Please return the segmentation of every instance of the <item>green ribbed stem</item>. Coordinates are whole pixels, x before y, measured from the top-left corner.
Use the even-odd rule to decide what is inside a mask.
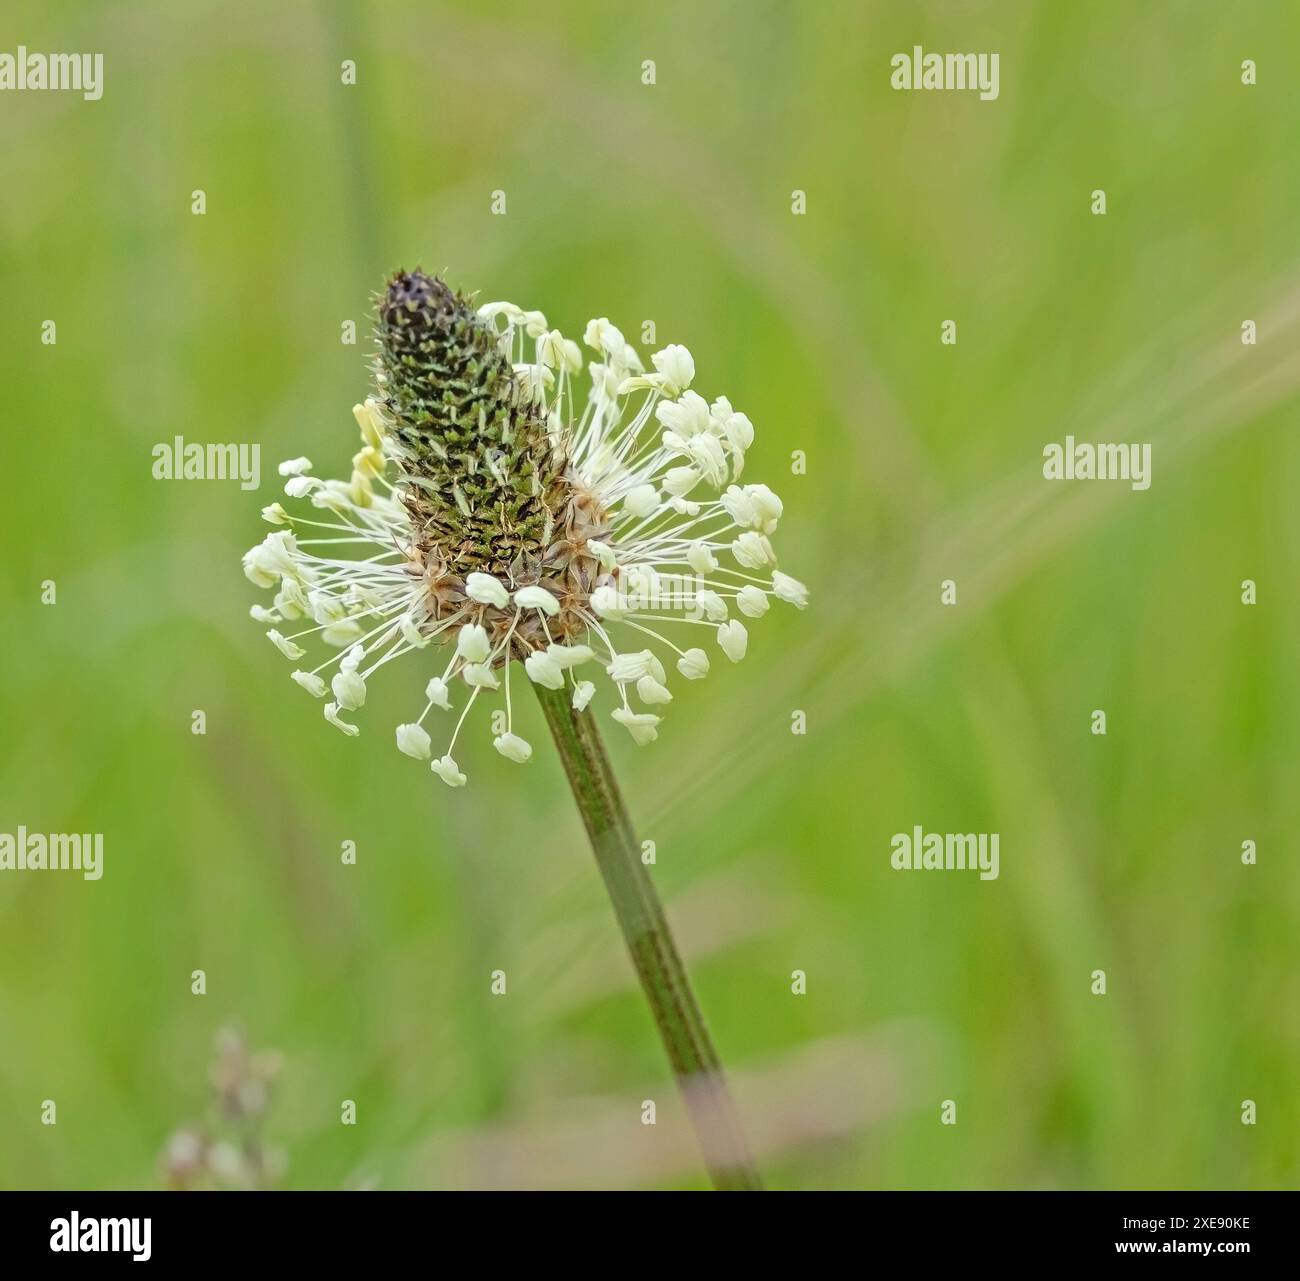
[[[699,1139],[709,1174],[719,1190],[759,1190],[762,1186],[749,1152],[725,1077],[674,942],[657,892],[647,869],[592,714],[573,710],[568,689],[552,690],[534,684],[556,744],[630,954]]]

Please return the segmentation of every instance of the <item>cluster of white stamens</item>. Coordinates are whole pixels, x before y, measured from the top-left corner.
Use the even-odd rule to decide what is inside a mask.
[[[582,644],[546,629],[560,607],[553,592],[535,583],[519,585],[485,573],[467,574],[462,603],[452,611],[430,609],[429,586],[418,559],[419,535],[402,497],[392,425],[381,398],[353,408],[363,438],[349,481],[318,480],[304,457],[280,465],[288,497],[309,500],[319,518],[293,516],[277,501],[262,511],[275,530],[244,556],[244,571],[256,586],[276,589],[273,606],[250,611],[284,655],[295,662],[307,652],[300,643],[315,635],[338,652],[317,666],[291,675],[312,696],[325,699],[324,718],[352,737],[360,730],[343,716],[363,706],[369,680],[387,663],[442,640],[450,656],[428,682],[421,715],[396,729],[396,745],[454,787],[467,781],[451,753],[479,694],[504,688],[505,730],[493,739],[496,750],[512,761],[527,762],[533,749],[512,730],[511,669],[520,658],[528,680],[552,689],[570,688],[573,707],[586,708],[597,687],[580,673],[601,664],[618,690],[619,704],[611,713],[639,745],[655,740],[661,717],[652,710],[672,700],[665,665],[652,647],[620,651],[612,634],[617,626],[659,646],[685,680],[701,679],[710,669],[705,648],[680,647],[658,630],[679,625],[706,628],[726,658],[739,663],[749,640],[742,620],[766,614],[772,596],[803,609],[808,600],[804,585],[777,570],[770,538],[782,513],[781,501],[767,486],[739,483],[754,427],[721,396],[710,404],[691,389],[695,365],[687,349],[673,344],[652,355],[651,371],[607,319],[591,320],[583,338],[599,357],[585,366],[591,385],[579,402],[577,381],[585,368],[580,347],[549,327],[543,314],[496,302],[479,308],[478,316],[496,328],[516,373],[567,458],[568,476],[603,512],[607,536],[586,539],[582,550],[602,571],[584,600],[565,603],[587,629]],[[454,713],[458,695],[464,699],[444,753],[436,758],[426,721],[435,710]],[[516,629],[526,619],[549,642],[521,653]],[[487,612],[513,615],[506,627],[484,627]]]

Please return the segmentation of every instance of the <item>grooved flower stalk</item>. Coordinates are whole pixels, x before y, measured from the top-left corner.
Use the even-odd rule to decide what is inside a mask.
[[[756,1190],[761,1188],[723,1071],[678,952],[653,881],[642,862],[632,825],[594,720],[588,711],[575,711],[563,692],[538,687],[538,696],[566,772],[627,947],[691,1117],[713,1182],[721,1190]]]

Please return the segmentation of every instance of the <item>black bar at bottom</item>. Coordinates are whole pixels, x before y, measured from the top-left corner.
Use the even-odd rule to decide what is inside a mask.
[[[755,1212],[753,1198],[726,1198],[693,1207],[678,1194],[669,1220],[657,1208],[632,1207],[618,1194],[604,1197],[592,1226],[600,1235],[625,1234],[640,1258],[655,1251],[657,1234],[693,1230],[697,1235],[696,1256],[735,1261],[786,1236],[796,1248],[824,1250],[828,1236],[842,1235],[861,1266],[894,1258],[895,1264],[973,1261],[1091,1262],[1144,1256],[1206,1258],[1238,1255],[1279,1260],[1294,1259],[1293,1192],[885,1192],[797,1194],[777,1211]],[[558,1207],[549,1194],[398,1192],[161,1193],[157,1192],[12,1192],[0,1194],[0,1239],[8,1275],[23,1276],[13,1265],[166,1267],[256,1262],[384,1267],[414,1255],[436,1267],[447,1245],[496,1266],[515,1252],[531,1265],[581,1256],[584,1228],[571,1205]],[[508,1199],[509,1205],[482,1205],[483,1218],[464,1219],[465,1197]]]

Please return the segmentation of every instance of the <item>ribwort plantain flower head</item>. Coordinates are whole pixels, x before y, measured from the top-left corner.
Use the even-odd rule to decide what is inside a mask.
[[[603,667],[617,693],[612,715],[640,745],[656,738],[661,706],[672,700],[665,662],[690,681],[709,673],[709,652],[678,630],[694,628],[734,663],[744,658],[748,637],[742,618],[760,618],[773,598],[804,609],[808,591],[779,569],[770,539],[783,508],[766,485],[739,483],[754,428],[723,396],[709,403],[693,389],[694,359],[678,344],[653,353],[649,372],[631,343],[604,317],[587,324],[583,348],[549,326],[544,314],[501,302],[480,306],[419,270],[396,273],[377,302],[375,393],[353,410],[362,438],[348,481],[317,479],[306,457],[280,464],[287,497],[310,502],[315,514],[293,515],[277,501],[262,512],[277,529],[244,556],[244,572],[255,585],[277,591],[271,606],[251,610],[280,652],[296,663],[316,637],[336,652],[318,665],[291,673],[298,685],[325,702],[324,718],[352,737],[370,679],[392,660],[428,651],[424,709],[416,719],[396,727],[396,745],[454,787],[467,781],[452,755],[471,708],[483,693],[504,695],[507,728],[493,740],[500,754],[522,764],[532,755],[528,742],[513,733],[510,682],[515,663],[534,684],[570,691],[574,708],[585,708],[597,691],[591,675]],[[436,758],[430,718],[455,716]]]

